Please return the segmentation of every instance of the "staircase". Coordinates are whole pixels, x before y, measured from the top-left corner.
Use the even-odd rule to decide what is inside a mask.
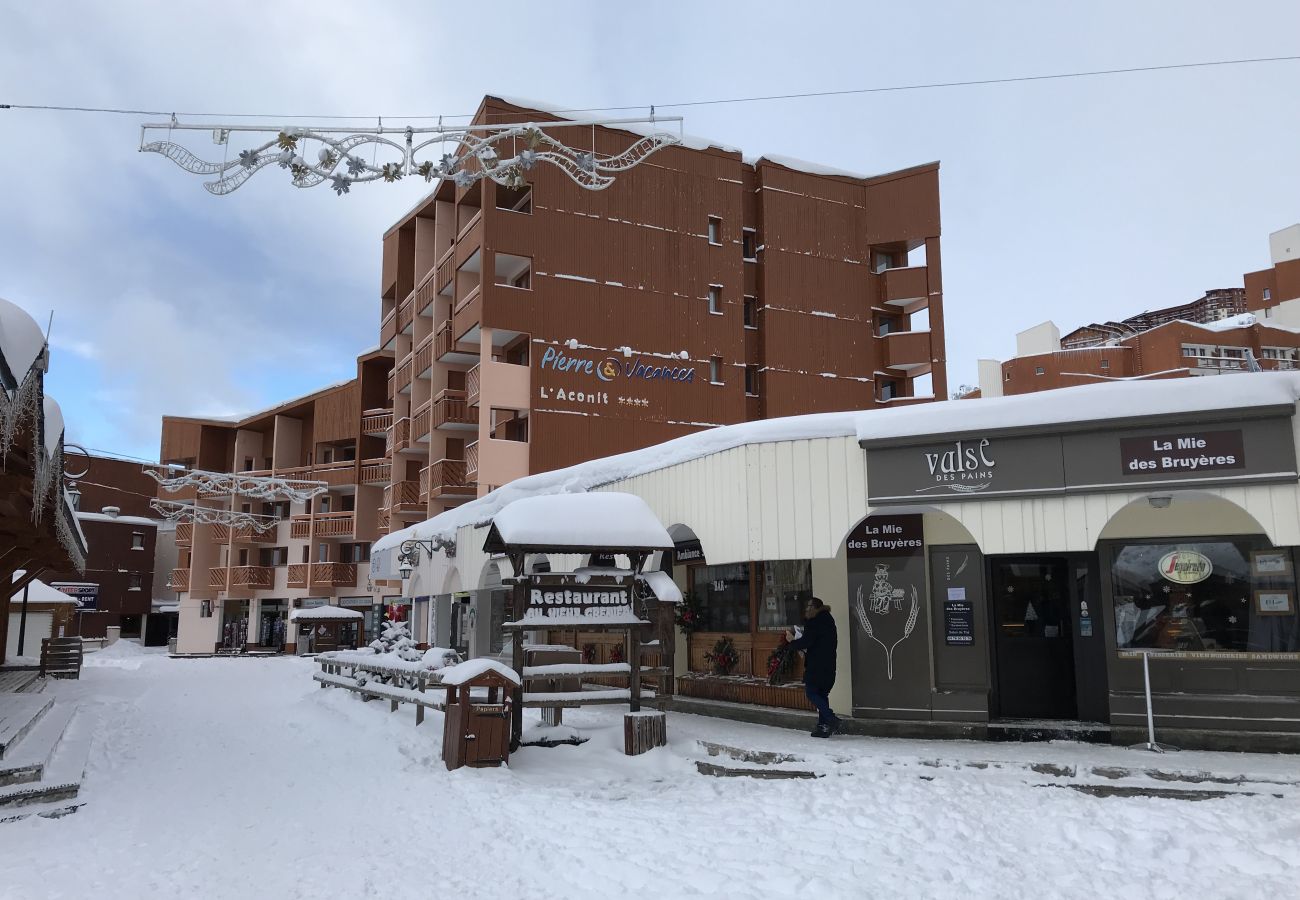
[[[56,818],[76,811],[82,804],[76,803],[89,753],[91,736],[89,727],[76,720],[76,704],[61,702],[39,691],[44,684],[43,679],[26,686],[21,693],[0,693],[0,822],[13,821],[31,815]]]

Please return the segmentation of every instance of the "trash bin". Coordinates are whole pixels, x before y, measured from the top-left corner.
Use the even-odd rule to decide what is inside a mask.
[[[518,676],[508,667],[494,660],[474,659],[442,671],[440,684],[448,690],[444,722],[442,756],[449,771],[462,767],[495,767],[508,762],[511,731],[513,693],[519,686]]]

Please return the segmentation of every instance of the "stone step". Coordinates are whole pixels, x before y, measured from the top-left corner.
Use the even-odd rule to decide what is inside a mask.
[[[76,710],[75,705],[67,702],[55,704],[22,738],[7,757],[0,761],[0,787],[14,784],[34,782],[41,779],[44,771]]]
[[[25,694],[0,694],[0,761],[5,760],[25,735],[53,705],[53,698],[40,694]]]
[[[48,763],[44,766],[41,779],[37,781],[12,785],[0,789],[0,808],[25,806],[35,804],[65,803],[77,797],[89,757],[92,735],[92,730],[87,722],[75,718],[65,730]]]

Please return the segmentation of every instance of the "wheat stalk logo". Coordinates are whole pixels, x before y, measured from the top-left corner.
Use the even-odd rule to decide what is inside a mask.
[[[915,586],[911,586],[911,603],[907,620],[901,637],[891,644],[886,644],[875,635],[874,629],[868,616],[863,594],[863,586],[859,583],[856,593],[856,608],[858,619],[866,634],[869,638],[877,643],[884,649],[886,654],[887,678],[892,681],[893,677],[893,655],[895,648],[913,632],[919,616],[919,599],[918,592]]]

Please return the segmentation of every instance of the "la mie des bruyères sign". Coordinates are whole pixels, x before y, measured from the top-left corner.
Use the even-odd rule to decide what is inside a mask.
[[[872,503],[975,499],[997,496],[1025,496],[1095,490],[1121,490],[1145,484],[1178,485],[1230,479],[1234,482],[1296,480],[1295,450],[1287,419],[1261,419],[1242,423],[1240,428],[1213,430],[1192,429],[1162,433],[1099,431],[964,438],[946,442],[906,446],[890,445],[875,450],[868,441],[868,490]]]

